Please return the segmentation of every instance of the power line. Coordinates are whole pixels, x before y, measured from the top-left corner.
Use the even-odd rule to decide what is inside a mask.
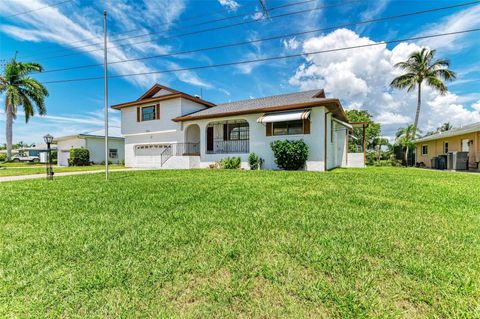
[[[200,30],[177,34],[170,36],[165,37],[161,37],[162,40],[198,34],[222,29],[226,29],[239,26],[248,24],[262,20],[264,18],[255,18],[255,19],[222,26],[209,28]],[[277,18],[281,18],[303,13],[315,11],[333,7],[337,7],[361,1],[359,0],[353,0],[355,1],[345,2],[341,3],[332,5],[317,7],[309,9],[280,14],[275,16],[270,16],[270,19]],[[86,53],[98,51],[102,50],[101,48],[61,55],[44,57],[37,58],[37,60],[45,60],[64,57],[78,55]],[[142,41],[130,43],[122,44],[115,46],[109,46],[110,49],[136,45],[138,44],[149,43],[152,41],[150,40],[142,40]],[[133,38],[135,37],[129,37],[121,39],[124,40]],[[93,44],[87,46],[98,45],[100,44]],[[80,48],[78,47],[72,47],[71,49]],[[155,34],[154,32],[149,35]]]
[[[232,62],[210,65],[172,69],[126,74],[109,76],[108,78],[119,78],[135,76],[141,76],[155,74],[170,73],[186,71],[230,66],[278,60],[313,55],[325,53],[342,51],[382,45],[402,42],[407,41],[420,40],[430,38],[461,34],[480,31],[480,27],[475,29],[472,29],[452,32],[421,36],[399,39],[384,41],[373,43],[339,48],[317,51],[307,52],[295,54],[263,58],[247,60]],[[98,77],[78,78],[72,79],[48,81],[42,83],[46,84],[74,82],[96,80],[103,79],[103,75]]]
[[[313,33],[341,28],[349,27],[364,24],[373,23],[406,17],[440,11],[479,3],[480,1],[476,1],[467,3],[466,3],[443,7],[436,8],[420,11],[411,12],[398,15],[389,16],[366,20],[365,20],[339,25],[316,29],[269,37],[265,38],[239,42],[235,43],[221,45],[202,48],[182,51],[171,53],[121,60],[109,62],[108,65],[122,63],[145,60],[149,59],[166,57],[184,54],[188,54],[197,52],[213,50],[244,45],[261,42],[268,41]],[[95,64],[77,66],[43,71],[41,74],[65,71],[77,69],[85,69],[99,66],[103,66],[103,64],[99,63]]]
[[[181,28],[173,28],[173,30],[183,30],[187,30],[193,27],[214,23],[227,20],[234,19],[240,17],[246,17],[260,11],[250,11],[244,13],[201,22],[193,24],[187,25]],[[165,29],[153,32],[135,36],[122,38],[109,41],[109,43],[116,42],[133,38],[144,37],[150,35],[165,33],[168,31],[173,31],[169,28],[165,28]],[[86,47],[99,45],[103,43],[100,42],[98,43],[88,44],[66,48],[57,50],[53,50],[43,51],[48,53],[57,52],[61,52],[84,48]],[[307,3],[313,2],[318,0],[305,0],[300,2],[290,3],[270,8],[270,10],[277,10],[283,8],[300,5]],[[144,29],[138,28],[126,31],[114,33],[116,35],[121,35],[130,33]],[[92,40],[99,39],[99,37],[92,37],[82,40],[74,41],[68,43],[70,44]],[[199,15],[193,17],[182,19],[183,21],[196,19],[203,16]],[[168,25],[168,23],[158,24],[150,25],[150,27],[164,25]],[[37,55],[31,55],[22,57],[25,58],[32,57]],[[81,53],[76,53],[72,55],[83,54]],[[351,1],[354,2],[358,2],[361,0]],[[87,51],[83,53],[91,52],[92,51]],[[222,10],[223,13],[226,10]],[[69,54],[64,56],[69,56]]]
[[[65,3],[71,2],[74,0],[67,0],[60,2],[49,5],[35,9],[33,9],[26,11],[17,13],[3,17],[4,18],[9,18],[21,15],[26,14],[37,11],[45,9],[51,7],[55,7],[61,5]]]

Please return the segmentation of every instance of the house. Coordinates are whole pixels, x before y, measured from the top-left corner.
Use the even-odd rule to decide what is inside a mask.
[[[468,166],[469,169],[477,169],[480,158],[480,122],[472,124],[427,136],[414,140],[416,147],[416,163],[423,163],[426,167],[431,168],[432,164],[432,158],[448,154],[454,152],[467,152]]]
[[[315,90],[244,100],[217,105],[198,97],[157,84],[135,101],[113,105],[112,108],[121,111],[121,132],[125,139],[125,166],[130,167],[169,168],[204,168],[226,157],[240,156],[242,168],[248,168],[248,155],[253,152],[264,158],[264,169],[277,169],[270,145],[271,141],[288,139],[293,140],[302,139],[311,147],[305,170],[323,171],[338,167],[356,166],[364,167],[365,153],[348,154],[348,132],[352,129],[352,125],[348,124],[343,108],[338,99],[326,98],[323,90]]]
[[[70,157],[70,150],[73,148],[85,148],[89,150],[90,157],[90,161],[96,164],[99,164],[105,161],[105,145],[104,130],[99,131],[72,135],[55,138],[53,142],[57,144],[57,160],[58,166],[68,166],[68,160]],[[109,160],[113,163],[118,163],[124,160],[124,140],[121,136],[113,135],[109,135]]]
[[[48,149],[46,144],[33,144],[33,145],[19,149],[18,148],[18,153],[23,154],[26,156],[38,156],[39,158],[41,163],[45,163],[46,162],[48,157],[47,158]],[[57,147],[57,145],[55,144],[51,144],[50,146],[52,151],[56,151]]]

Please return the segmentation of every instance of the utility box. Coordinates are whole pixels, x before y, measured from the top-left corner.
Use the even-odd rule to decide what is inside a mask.
[[[431,160],[431,168],[434,169],[438,169],[438,157],[433,157]]]
[[[454,151],[456,152],[449,152],[447,158],[447,169],[450,170],[467,170],[468,168],[468,152],[460,152]]]

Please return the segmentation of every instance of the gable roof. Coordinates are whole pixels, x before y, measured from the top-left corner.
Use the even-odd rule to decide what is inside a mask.
[[[175,90],[157,83],[148,90],[141,96],[137,100],[120,104],[112,105],[111,108],[116,109],[120,109],[126,107],[134,106],[148,103],[152,103],[176,98],[182,98],[190,100],[208,107],[216,106],[211,102],[193,96],[186,93]]]
[[[449,137],[461,135],[480,131],[480,122],[476,122],[478,123],[469,124],[459,128],[454,128],[447,131],[441,132],[420,138],[414,140],[414,143],[418,143],[423,142],[440,139]]]
[[[335,117],[343,121],[347,121],[345,113],[339,99],[325,98],[325,94],[323,89],[319,90],[312,90],[300,92],[277,95],[259,98],[242,100],[228,103],[220,104],[214,107],[196,112],[188,115],[175,118],[174,121],[185,121],[199,119],[211,118],[236,115],[276,111],[297,109],[301,108],[319,106],[325,106],[329,111],[333,113]]]

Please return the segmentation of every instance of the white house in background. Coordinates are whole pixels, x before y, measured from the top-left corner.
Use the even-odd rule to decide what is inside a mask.
[[[125,166],[130,167],[163,168],[204,168],[226,157],[239,156],[242,161],[242,167],[248,168],[248,154],[254,152],[264,159],[264,169],[277,169],[270,145],[271,141],[288,139],[293,140],[302,139],[311,147],[305,170],[323,171],[337,167],[360,166],[364,166],[364,154],[348,154],[348,132],[352,129],[352,125],[348,124],[343,108],[338,99],[326,98],[323,90],[315,90],[226,103],[218,105],[170,88],[156,84],[137,100],[111,106],[121,112],[121,132],[125,139]]]
[[[85,148],[89,150],[90,157],[90,161],[96,164],[99,164],[105,160],[105,147],[104,130],[100,130],[98,131],[66,136],[55,138],[53,142],[57,144],[57,160],[58,166],[68,166],[68,160],[70,157],[70,150],[73,148]],[[124,160],[124,139],[118,135],[109,135],[109,160],[113,163],[118,163]]]

